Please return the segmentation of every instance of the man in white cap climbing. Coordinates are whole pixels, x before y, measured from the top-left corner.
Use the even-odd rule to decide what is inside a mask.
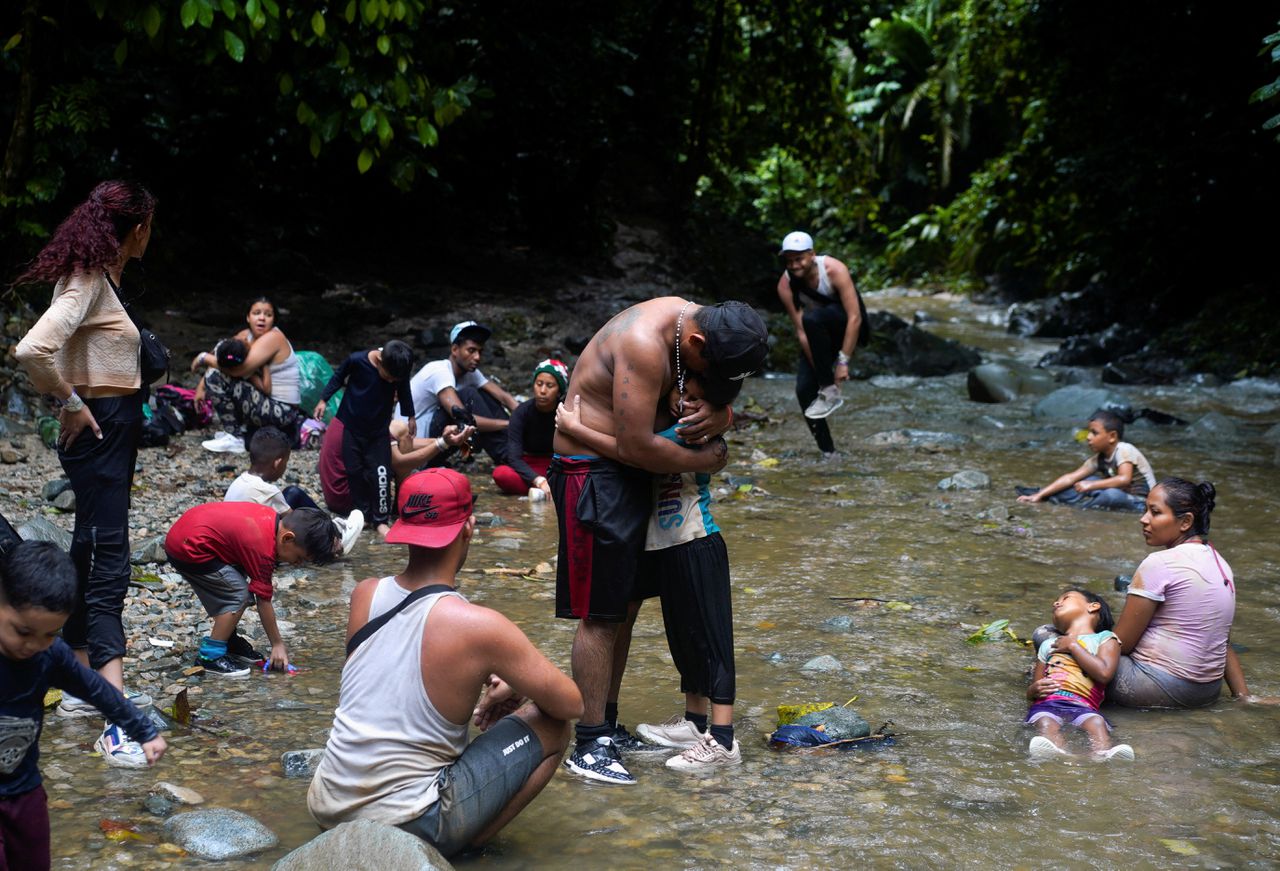
[[[870,333],[865,308],[846,264],[829,255],[815,255],[813,238],[807,232],[793,231],[784,238],[779,253],[786,267],[777,284],[777,292],[784,309],[794,324],[801,351],[797,374],[796,393],[807,424],[824,456],[834,455],[835,446],[825,418],[843,404],[839,383],[848,380],[850,359],[859,342],[865,342]]]

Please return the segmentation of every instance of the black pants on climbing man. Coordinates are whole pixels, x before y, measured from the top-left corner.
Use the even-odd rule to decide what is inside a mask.
[[[808,305],[802,314],[802,322],[813,359],[813,363],[801,352],[796,381],[796,393],[802,412],[816,399],[821,389],[834,384],[834,361],[843,341],[848,318],[842,305],[837,301],[820,306]],[[822,452],[829,453],[836,450],[826,419],[814,420],[806,417],[805,421]]]

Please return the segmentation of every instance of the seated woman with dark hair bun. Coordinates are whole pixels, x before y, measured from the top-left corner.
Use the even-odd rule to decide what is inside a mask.
[[[1122,657],[1106,694],[1110,702],[1132,707],[1193,708],[1217,702],[1224,682],[1234,698],[1250,699],[1242,667],[1229,639],[1236,603],[1236,589],[1231,568],[1209,541],[1208,534],[1216,493],[1214,485],[1171,478],[1161,482],[1148,494],[1141,522],[1147,545],[1161,549],[1147,557],[1135,572],[1114,631],[1121,641]]]

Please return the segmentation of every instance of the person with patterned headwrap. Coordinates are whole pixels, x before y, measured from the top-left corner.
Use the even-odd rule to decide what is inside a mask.
[[[492,474],[495,483],[505,494],[522,495],[528,492],[532,500],[550,499],[550,490],[546,476],[553,452],[552,443],[555,432],[555,413],[567,390],[569,372],[567,366],[558,359],[545,359],[535,367],[532,389],[533,397],[519,405],[512,414],[507,430],[507,463],[496,466]],[[540,491],[541,495],[534,495],[534,490]]]

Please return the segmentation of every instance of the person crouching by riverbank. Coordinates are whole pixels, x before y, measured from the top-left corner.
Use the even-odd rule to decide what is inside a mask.
[[[45,696],[51,686],[71,691],[103,712],[111,722],[95,746],[109,759],[112,743],[123,741],[122,730],[141,746],[143,758],[132,764],[149,765],[162,758],[167,745],[151,721],[100,675],[78,662],[70,647],[58,636],[76,604],[77,593],[76,567],[69,556],[50,542],[20,542],[0,561],[0,741],[3,747],[0,762],[0,867],[15,869],[48,869],[50,865],[50,830],[47,799],[38,765]]]
[[[364,580],[353,590],[339,702],[325,750],[308,792],[308,810],[323,828],[351,820],[368,819],[400,827],[433,845],[447,857],[487,841],[516,816],[549,783],[569,742],[569,721],[582,715],[582,696],[573,681],[543,656],[516,625],[495,610],[470,604],[457,590],[456,574],[464,565],[475,526],[472,491],[465,475],[435,467],[409,476],[399,489],[399,516],[386,541],[409,545],[409,563],[400,574]],[[467,744],[469,720],[483,733]]]
[[[506,463],[493,468],[492,478],[502,492],[511,495],[527,495],[531,501],[550,500],[550,487],[546,476],[552,459],[555,430],[556,410],[565,397],[570,371],[561,360],[549,358],[535,366],[532,388],[533,397],[520,404],[512,414],[506,433],[507,439]]]
[[[1137,448],[1124,441],[1124,420],[1113,412],[1099,408],[1088,420],[1086,440],[1094,455],[1075,471],[1065,474],[1043,488],[1017,487],[1018,502],[1031,503],[1045,501],[1092,509],[1143,511],[1145,497],[1157,483],[1151,465]]]
[[[275,564],[329,563],[340,549],[340,534],[331,519],[320,509],[302,508],[279,514],[269,505],[229,502],[217,502],[194,506],[183,514],[166,535],[164,546],[170,562],[191,585],[214,624],[209,635],[202,640],[194,663],[212,675],[231,678],[246,677],[250,669],[242,662],[267,659],[271,669],[288,670],[288,652],[279,631],[272,602]],[[256,601],[261,623],[271,645],[269,656],[264,658],[236,629],[247,606]]]
[[[390,447],[387,436],[394,406],[398,398],[402,414],[410,420],[415,416],[409,380],[413,361],[412,349],[402,341],[390,340],[383,347],[352,354],[340,365],[326,386],[313,412],[314,419],[323,420],[328,400],[345,385],[346,391],[335,418],[342,422],[342,457],[354,508],[377,527],[378,534],[385,537],[390,517],[392,468]],[[411,439],[407,438],[401,449],[406,452],[412,450]]]

